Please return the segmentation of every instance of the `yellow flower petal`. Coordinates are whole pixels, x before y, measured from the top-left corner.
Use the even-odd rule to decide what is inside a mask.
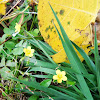
[[[58,83],[61,83],[63,81],[61,80],[66,81],[67,81],[67,77],[66,76],[65,77],[66,73],[65,71],[56,70],[56,74],[58,75],[54,75],[53,78],[55,81],[56,79]]]
[[[56,74],[58,74],[62,72],[60,70],[56,70]]]
[[[33,54],[35,50],[33,49],[31,49],[31,51]]]
[[[59,79],[58,78],[57,75],[54,75],[53,78],[55,80]]]
[[[29,56],[30,57],[34,56],[33,55],[32,52]]]
[[[27,49],[31,50],[31,46],[28,46]]]
[[[6,8],[5,3],[1,3],[0,6],[0,14],[5,15],[6,11]]]
[[[24,48],[23,51],[26,52],[26,48]]]
[[[58,79],[57,82],[60,83],[62,82],[62,79]]]
[[[21,25],[17,23],[16,22],[15,31],[16,32],[20,32]]]
[[[67,77],[65,76],[63,76],[62,80],[65,81],[67,81]]]
[[[66,72],[64,71],[61,72],[62,75],[66,75]]]
[[[34,49],[31,49],[31,46],[27,46],[29,47],[23,49],[23,50],[25,54],[25,56],[27,56],[32,57],[34,52]]]
[[[25,53],[25,56],[29,56],[29,54],[27,53]]]

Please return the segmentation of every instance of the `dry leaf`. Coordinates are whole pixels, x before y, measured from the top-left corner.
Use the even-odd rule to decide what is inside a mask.
[[[43,37],[46,42],[58,53],[54,55],[52,55],[53,60],[57,63],[63,62],[66,61],[67,58],[60,40],[58,35],[56,31],[52,22],[53,20],[58,29],[60,32],[59,26],[56,21],[54,16],[48,3],[49,2],[53,8],[57,15],[66,32],[66,33],[70,39],[71,40],[76,43],[76,44],[84,49],[87,54],[90,50],[86,47],[88,47],[91,40],[92,40],[91,29],[90,23],[93,22],[94,22],[100,7],[100,0],[43,0],[39,0],[38,9],[38,15],[40,30]],[[77,52],[81,60],[83,60],[83,59],[79,53]]]

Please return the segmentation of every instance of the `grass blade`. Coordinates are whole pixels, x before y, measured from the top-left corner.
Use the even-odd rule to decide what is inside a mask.
[[[14,78],[13,77],[14,80],[19,81],[19,82],[24,84],[30,87],[34,88],[38,90],[44,91],[44,92],[49,94],[50,95],[56,96],[57,97],[61,97],[66,100],[76,100],[76,99],[68,95],[55,90],[54,89],[45,87],[40,85],[38,82],[34,81],[35,82],[31,81],[30,82],[28,81],[19,80]]]
[[[84,78],[81,74],[82,70],[83,71],[88,74],[84,69],[84,67],[76,53],[72,45],[70,40],[69,39],[62,26],[56,14],[50,4],[49,4],[56,19],[59,25],[63,38],[61,36],[56,27],[55,27],[62,42],[62,44],[66,53],[69,60],[71,64],[73,69],[80,74],[76,74],[76,76],[78,80],[81,87],[82,91],[84,95],[87,99],[88,100],[93,100],[93,98],[90,92],[89,88],[86,83]],[[63,39],[64,37],[64,41]]]
[[[94,45],[94,52],[95,62],[97,74],[97,83],[99,95],[100,95],[100,64],[99,57],[98,46],[96,32],[96,26],[95,28],[95,32]]]
[[[32,35],[27,31],[25,30],[26,33],[30,35],[39,47],[45,54],[51,62],[55,64],[55,63],[45,50],[40,44],[39,42],[34,39],[33,35]]]
[[[73,42],[72,43],[82,56],[86,62],[91,71],[95,73],[96,75],[96,68],[93,62],[86,53],[85,53],[83,49],[82,49]]]
[[[51,74],[55,75],[56,74],[55,70],[47,68],[39,67],[35,67],[31,68],[28,72],[35,71],[39,71]]]
[[[77,94],[76,94],[72,91],[66,90],[68,89],[62,89],[64,88],[53,86],[49,86],[52,87],[54,89],[61,91],[77,99],[77,100],[84,99],[82,98]]]

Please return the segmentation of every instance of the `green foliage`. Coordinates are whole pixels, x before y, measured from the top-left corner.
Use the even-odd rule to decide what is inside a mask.
[[[52,79],[47,79],[43,81],[39,84],[45,87],[49,87],[49,86],[51,83]]]
[[[38,100],[39,96],[35,95],[33,95],[27,100]]]
[[[43,98],[45,100],[47,100],[51,98],[55,100],[81,100],[79,99],[86,100],[94,100],[94,99],[98,100],[100,99],[99,92],[99,85],[100,79],[99,81],[100,73],[99,75],[100,71],[96,69],[100,67],[97,66],[100,66],[98,59],[95,58],[100,58],[99,54],[98,53],[98,48],[96,37],[95,35],[95,45],[94,45],[96,49],[94,49],[95,61],[97,63],[94,63],[88,55],[79,47],[76,44],[69,40],[61,24],[54,11],[52,7],[51,8],[58,23],[60,27],[62,35],[61,36],[55,25],[54,23],[54,25],[62,42],[63,47],[70,62],[70,64],[64,63],[58,64],[54,63],[51,59],[49,59],[48,55],[51,51],[52,55],[54,53],[53,50],[43,43],[39,41],[36,41],[35,38],[26,31],[32,38],[33,40],[26,40],[36,47],[43,51],[42,54],[42,55],[38,55],[37,53],[34,55],[39,57],[36,57],[36,61],[32,63],[31,61],[29,64],[31,67],[29,71],[27,72],[34,72],[37,74],[35,75],[31,75],[31,76],[39,78],[45,78],[47,79],[39,83],[39,82],[34,81],[34,83],[29,81],[23,81],[16,79],[14,79],[30,87],[31,90],[35,89],[35,92],[34,92],[36,96],[42,96],[36,92],[39,92],[37,91],[41,92],[41,91],[45,93],[47,95],[40,97],[40,100]],[[43,83],[48,84],[48,79],[52,77],[51,74],[55,75],[55,69],[57,69],[58,67],[61,71],[62,70],[66,71],[66,75],[68,79],[67,82],[63,82],[62,84],[58,84],[55,86],[54,84],[50,84],[51,80],[49,83],[48,88],[47,85],[40,86],[42,82]],[[76,48],[83,57],[85,60],[85,62],[81,62],[74,49],[73,46]],[[39,71],[39,72],[43,72],[45,73],[44,75],[40,75],[36,73]],[[42,56],[43,54],[45,56]],[[34,95],[33,97],[35,97]]]
[[[23,49],[24,48],[21,47],[13,49],[12,53],[13,51],[13,55],[21,55],[23,53]]]
[[[22,5],[19,8],[21,9],[16,9],[16,6],[11,12],[11,14],[7,14],[6,18],[2,18],[4,17],[0,16],[0,24],[3,26],[0,26],[0,27],[4,33],[0,39],[0,77],[1,75],[0,82],[0,94],[2,90],[2,96],[8,100],[8,99],[12,99],[14,96],[17,98],[14,98],[15,99],[19,99],[19,94],[16,96],[18,92],[19,93],[21,93],[20,90],[21,88],[25,88],[25,85],[21,85],[20,83],[16,82],[10,78],[15,77],[17,77],[19,79],[27,81],[29,77],[27,70],[28,67],[24,68],[25,67],[24,63],[24,59],[28,58],[24,56],[23,49],[27,47],[32,45],[26,41],[23,37],[20,37],[17,35],[14,37],[11,35],[15,33],[15,25],[21,21],[22,21],[21,25],[21,30],[19,34],[26,36],[24,30],[29,31],[30,31],[33,36],[34,36],[38,39],[41,39],[36,37],[38,37],[40,36],[39,30],[38,28],[38,24],[37,15],[34,14],[34,15],[31,14],[32,7],[26,7],[28,6],[28,2],[26,1],[24,1]],[[32,19],[34,22],[35,23],[30,23],[30,25],[28,25],[28,22],[31,22]],[[28,36],[25,38],[29,39],[32,37]],[[24,16],[22,20],[21,18],[23,13]],[[34,7],[35,11],[36,11],[37,6]],[[30,76],[30,79],[33,79],[33,76]],[[27,59],[26,63],[28,64],[29,61]],[[27,77],[23,78],[25,74],[26,76]],[[20,76],[22,76],[22,78],[18,77]],[[32,17],[33,15],[35,17]],[[9,4],[11,4],[10,2]],[[34,46],[33,47],[34,49]],[[13,95],[10,95],[11,94]]]
[[[29,12],[31,7],[24,11],[24,18],[22,22],[21,30],[19,34],[7,41],[6,42],[5,40],[14,33],[15,29],[15,25],[16,21],[18,23],[21,17],[21,13],[20,15],[19,12],[23,11],[26,6],[28,6],[28,4],[26,0],[23,5],[24,6],[21,6],[19,10],[14,9],[14,13],[15,11],[17,15],[13,20],[11,18],[7,21],[11,23],[9,23],[9,28],[3,28],[4,34],[0,39],[0,43],[5,42],[1,45],[0,46],[0,73],[1,77],[0,82],[0,92],[2,89],[2,95],[7,99],[12,98],[16,99],[20,99],[19,96],[22,92],[23,95],[27,96],[28,100],[47,100],[51,99],[58,100],[99,100],[100,98],[100,60],[100,56],[98,50],[97,40],[96,38],[96,34],[95,32],[94,46],[94,50],[92,50],[94,54],[94,60],[91,59],[92,56],[89,57],[84,51],[84,50],[71,41],[70,41],[54,11],[52,7],[50,6],[57,21],[59,25],[61,31],[61,35],[54,23],[54,26],[58,34],[70,63],[65,63],[65,62],[58,64],[55,63],[50,56],[56,54],[56,53],[48,44],[43,41],[40,40],[44,38],[42,38],[39,31],[38,24],[37,15],[33,15],[33,18],[32,16],[30,12]],[[66,73],[67,80],[66,82],[64,81],[60,84],[56,83],[58,82],[51,79],[54,77],[52,76],[56,74],[56,69],[67,72]],[[35,51],[34,56],[30,58],[31,57],[26,57],[24,53],[23,54],[23,49],[27,47],[27,46],[31,46]],[[81,62],[74,49],[74,46],[82,56],[84,58],[84,62]],[[37,11],[37,5],[35,5],[33,10]],[[30,27],[27,22],[31,20],[32,24],[31,22]],[[16,98],[14,98],[14,95],[16,95]]]
[[[4,33],[10,35],[15,31],[8,28],[4,28]]]
[[[5,47],[10,51],[15,47],[15,43],[12,41],[8,41],[5,43]]]
[[[3,56],[1,60],[0,67],[6,66],[5,65],[5,57]]]
[[[3,77],[3,79],[9,79],[14,76],[13,75],[13,74],[9,68],[5,67],[3,67],[0,71],[1,77]]]
[[[86,70],[85,70],[83,65],[76,53],[72,45],[70,40],[69,39],[62,26],[57,16],[56,15],[56,14],[52,8],[50,4],[50,6],[53,12],[58,23],[60,27],[60,28],[63,38],[61,36],[59,32],[56,27],[55,25],[55,27],[58,33],[59,37],[61,40],[63,47],[70,62],[72,67],[78,74],[76,74],[76,76],[80,85],[81,88],[79,89],[82,89],[83,94],[88,100],[90,100],[88,99],[93,100],[93,98],[87,85],[86,81],[85,81],[83,76],[82,73],[84,74],[88,74]],[[64,37],[64,41],[63,39]]]

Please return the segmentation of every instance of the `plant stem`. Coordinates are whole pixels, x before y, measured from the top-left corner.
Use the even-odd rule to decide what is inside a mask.
[[[0,88],[0,90],[11,100],[15,100],[13,99],[8,95]]]

